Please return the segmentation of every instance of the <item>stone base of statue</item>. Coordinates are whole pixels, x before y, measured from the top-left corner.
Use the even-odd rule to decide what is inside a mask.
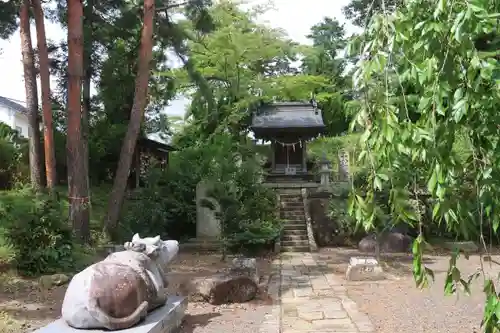
[[[182,322],[187,307],[188,301],[186,297],[178,296],[169,296],[166,305],[159,308],[148,314],[145,320],[130,328],[122,330],[120,330],[120,333],[173,333],[178,331]],[[35,331],[34,333],[89,333],[100,333],[109,332],[109,330],[76,329],[69,326],[61,319],[60,319],[42,328]]]

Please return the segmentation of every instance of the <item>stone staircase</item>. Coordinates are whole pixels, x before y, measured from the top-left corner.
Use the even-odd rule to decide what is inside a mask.
[[[307,227],[305,218],[303,200],[301,194],[280,194],[280,217],[284,222],[284,228],[281,241],[281,252],[309,252],[310,250],[307,232]]]

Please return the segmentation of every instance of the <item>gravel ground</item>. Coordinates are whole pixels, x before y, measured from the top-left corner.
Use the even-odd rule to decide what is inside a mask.
[[[252,333],[258,332],[266,314],[271,313],[271,300],[266,297],[268,295],[260,295],[259,299],[243,304],[234,304],[218,306],[213,306],[207,303],[190,302],[186,314],[182,328],[182,333]],[[220,262],[220,255],[207,255],[199,256],[188,254],[181,254],[170,274],[170,293],[176,293],[179,289],[178,284],[183,282],[190,278],[208,276],[215,274],[227,268],[232,259],[228,257],[225,263]],[[270,273],[271,265],[271,258],[258,258],[258,266],[259,274],[267,279]]]
[[[65,292],[66,286],[57,287],[47,291],[40,290],[37,279],[23,279],[12,273],[2,273],[0,277],[0,333],[13,333],[30,332],[51,322],[60,316],[60,308]],[[220,333],[225,332],[250,333],[257,332],[265,316],[271,309],[270,300],[264,292],[257,300],[241,305],[215,306],[205,303],[189,303],[182,329],[182,333]],[[169,268],[169,294],[178,294],[179,284],[195,277],[207,277],[222,271],[229,267],[232,258],[228,257],[225,262],[221,262],[220,255],[189,253],[180,253]],[[271,265],[271,258],[257,258],[258,266],[260,275],[267,278],[270,273]]]
[[[205,304],[197,303],[191,303],[188,307],[188,311],[183,324],[182,333],[249,333],[253,333],[258,332],[266,314],[271,313],[271,306],[257,303],[252,304],[220,306],[209,306]]]
[[[421,290],[416,288],[411,271],[411,259],[408,255],[385,257],[388,263],[386,270],[391,274],[391,278],[385,281],[377,282],[349,282],[345,284],[350,298],[357,303],[360,310],[368,314],[378,332],[383,333],[466,333],[481,332],[480,325],[482,317],[484,298],[482,291],[483,281],[481,277],[472,285],[470,297],[461,292],[457,295],[444,296],[444,283],[449,262],[449,256],[426,256],[426,266],[435,271],[435,282],[427,289]],[[355,251],[340,249],[325,249],[318,255],[329,262],[329,266],[339,273],[345,273],[347,257],[358,254]],[[458,265],[463,277],[473,273],[480,267],[479,256],[473,255],[467,260],[463,258],[459,258]],[[485,266],[485,272],[491,276],[496,277],[500,271],[500,265],[487,262]],[[493,260],[499,262],[500,256],[492,256]]]

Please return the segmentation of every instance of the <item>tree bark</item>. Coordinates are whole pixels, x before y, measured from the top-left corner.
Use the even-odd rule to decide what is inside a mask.
[[[150,65],[152,58],[154,17],[155,11],[155,4],[154,0],[144,0],[144,17],[138,63],[138,68],[135,85],[135,91],[134,100],[127,132],[121,150],[120,157],[108,206],[107,214],[104,221],[105,231],[113,241],[116,237],[116,228],[123,203],[132,160],[145,111],[150,71]]]
[[[82,114],[81,118],[82,124],[82,138],[84,149],[84,174],[86,177],[87,186],[90,194],[89,164],[89,149],[88,145],[89,137],[89,121],[91,106],[91,99],[90,88],[92,76],[92,66],[91,62],[92,56],[92,47],[94,36],[93,18],[94,2],[93,0],[87,0],[87,3],[84,9],[84,25],[83,68],[84,73],[82,87]]]
[[[67,0],[68,14],[68,108],[67,125],[67,158],[68,176],[69,218],[72,223],[73,229],[78,240],[85,242],[90,242],[89,218],[90,220],[89,209],[90,204],[87,178],[89,176],[84,174],[85,163],[84,162],[84,153],[85,149],[82,137],[82,125],[81,116],[82,112],[81,103],[81,87],[83,72],[83,6],[81,0]]]
[[[44,130],[44,147],[45,167],[47,188],[52,191],[57,184],[55,152],[53,130],[52,107],[50,88],[50,83],[49,62],[44,21],[44,13],[40,0],[32,0],[34,12],[37,35],[38,50],[39,54],[40,79],[41,83],[42,103],[43,120]]]
[[[25,85],[26,95],[26,102],[28,115],[29,147],[30,181],[33,187],[37,190],[42,189],[41,165],[40,134],[38,108],[38,100],[36,74],[34,60],[34,55],[30,31],[29,10],[30,5],[29,0],[24,0],[20,9],[20,28],[21,46]]]

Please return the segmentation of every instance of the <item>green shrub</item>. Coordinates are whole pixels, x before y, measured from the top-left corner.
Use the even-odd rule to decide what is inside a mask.
[[[360,167],[357,162],[358,141],[360,137],[359,134],[350,134],[348,135],[333,137],[321,137],[314,140],[308,145],[308,154],[314,161],[320,161],[326,157],[331,163],[331,167],[336,173],[338,169],[338,154],[339,150],[344,149],[349,153],[349,159],[350,173],[355,174]]]
[[[14,130],[4,123],[0,122],[0,190],[8,189],[19,183],[25,182],[28,178],[29,173],[28,152],[28,147],[27,140],[20,137],[17,131]]]
[[[220,148],[220,156],[212,161],[214,168],[211,181],[213,188],[208,194],[219,203],[220,210],[217,214],[221,223],[223,240],[229,250],[255,253],[272,246],[281,233],[282,224],[276,217],[276,197],[274,191],[264,187],[262,183],[263,177],[263,172],[260,162],[260,158],[256,153],[252,145],[243,143],[233,144],[226,138],[221,137],[217,143]]]
[[[11,187],[13,180],[13,176],[17,162],[17,150],[14,144],[4,139],[0,138],[0,189],[6,189]]]
[[[48,273],[71,269],[74,265],[72,237],[71,229],[67,222],[67,212],[63,204],[54,198],[46,195],[36,194],[28,189],[13,191],[0,192],[0,225],[4,231],[5,242],[15,251],[14,262],[21,273],[28,275],[32,275]]]
[[[1,271],[2,267],[6,267],[10,266],[15,259],[15,251],[12,246],[8,244],[5,238],[5,230],[4,228],[0,228],[0,269]]]
[[[220,134],[213,137],[210,141],[198,146],[189,147],[171,154],[168,168],[164,171],[153,168],[148,175],[143,188],[137,189],[127,201],[120,221],[122,240],[139,230],[145,234],[154,235],[158,234],[166,238],[182,239],[196,237],[196,188],[199,182],[203,181],[213,185],[208,195],[213,197],[220,205],[219,218],[221,222],[224,242],[231,251],[258,251],[273,244],[279,235],[282,227],[275,217],[275,193],[262,186],[262,170],[258,156],[250,142],[236,142],[229,135]]]
[[[171,153],[169,157],[169,164],[167,169],[163,171],[153,167],[146,176],[144,187],[135,190],[126,203],[120,221],[120,240],[124,240],[130,237],[130,234],[139,231],[148,235],[158,234],[166,238],[181,239],[196,237],[196,186],[201,180],[209,175],[208,166],[210,162],[210,146],[194,147]]]

